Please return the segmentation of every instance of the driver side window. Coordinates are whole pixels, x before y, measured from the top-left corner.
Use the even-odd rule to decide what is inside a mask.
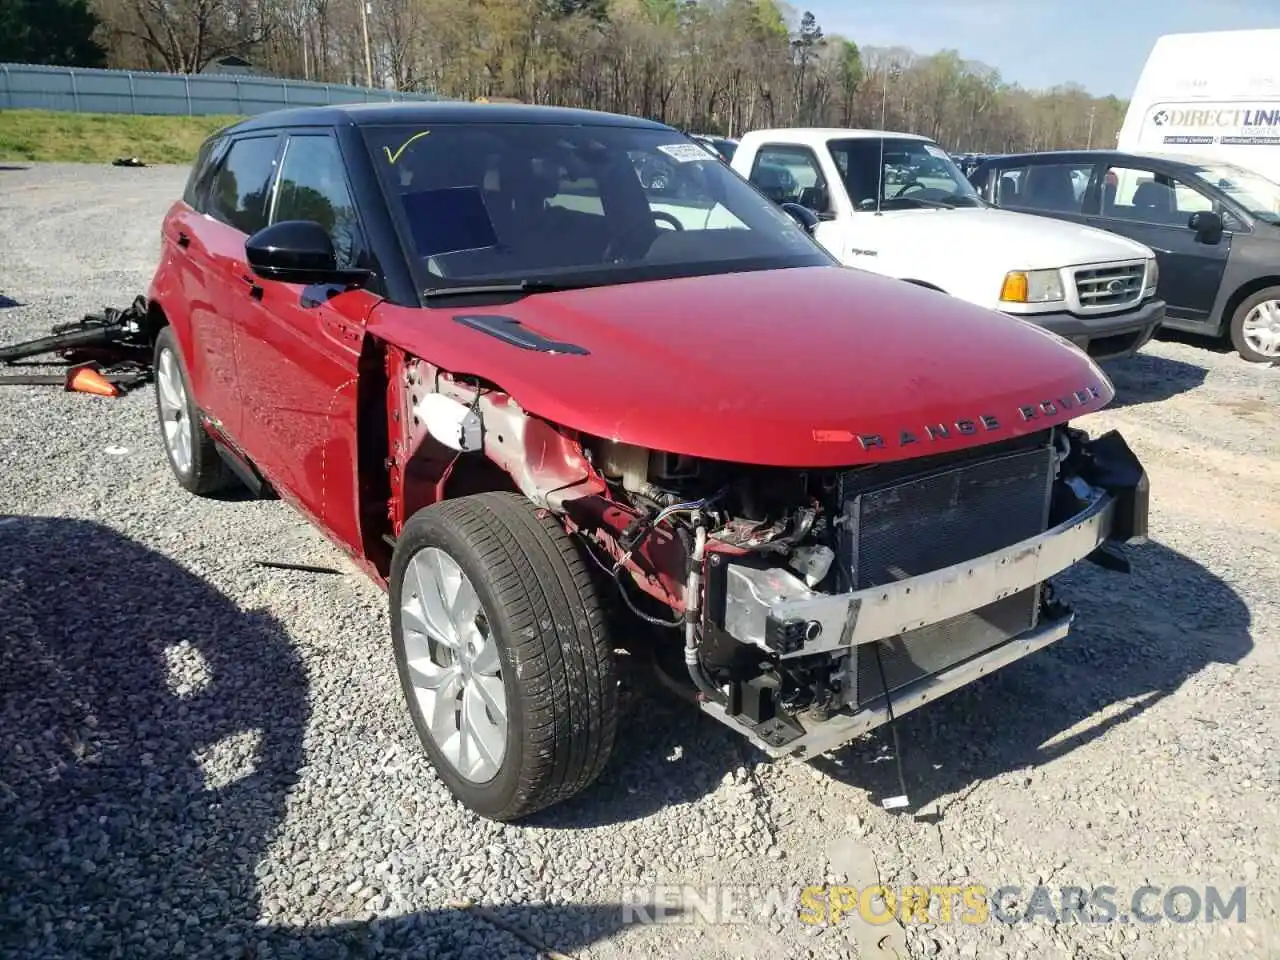
[[[1112,166],[1107,169],[1104,182],[1103,217],[1152,224],[1185,227],[1192,213],[1215,209],[1213,201],[1192,187],[1169,175],[1149,170]]]
[[[760,150],[754,162],[749,180],[775,203],[797,203],[817,213],[829,212],[830,203],[828,187],[815,154],[806,147],[786,145],[765,145]]]
[[[368,265],[361,262],[364,248],[353,201],[347,183],[343,161],[335,140],[328,134],[291,135],[285,150],[271,221],[308,220],[317,222],[326,229],[333,241],[338,268],[342,269]]]

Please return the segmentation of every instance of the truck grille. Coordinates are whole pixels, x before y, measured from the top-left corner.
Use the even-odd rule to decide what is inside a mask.
[[[1145,278],[1145,262],[1111,265],[1078,270],[1073,273],[1079,303],[1082,309],[1117,308],[1127,307],[1141,300]]]
[[[922,574],[1000,550],[1042,533],[1048,527],[1054,460],[1048,432],[1002,445],[967,461],[943,463],[910,475],[876,479],[876,470],[846,475],[843,514],[842,563],[856,589],[868,588]],[[1039,600],[1038,586],[951,619],[883,642],[881,653],[890,690],[952,666],[1035,626]],[[868,645],[855,648],[849,700],[860,705],[883,694],[874,647]]]

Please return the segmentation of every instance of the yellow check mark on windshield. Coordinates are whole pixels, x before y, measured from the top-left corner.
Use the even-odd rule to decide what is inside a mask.
[[[393,152],[390,147],[383,146],[390,164],[395,164],[405,150],[414,142],[419,139],[428,135],[431,131],[425,130],[414,135],[404,142],[398,149]]]

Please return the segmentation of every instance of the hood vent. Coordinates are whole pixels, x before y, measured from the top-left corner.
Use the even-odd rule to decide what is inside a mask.
[[[589,355],[589,351],[575,344],[551,340],[524,327],[517,319],[506,316],[481,314],[483,315],[455,315],[453,319],[458,323],[494,337],[519,348],[553,354]]]

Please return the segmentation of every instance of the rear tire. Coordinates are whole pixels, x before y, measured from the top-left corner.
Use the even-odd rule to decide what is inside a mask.
[[[166,326],[157,337],[154,353],[157,413],[163,442],[172,472],[183,488],[196,495],[207,496],[223,491],[237,481],[235,476],[217,451],[212,439],[202,426],[187,372],[172,329]]]
[[[434,768],[455,798],[480,817],[511,822],[570,798],[596,780],[612,754],[618,715],[617,670],[597,590],[580,550],[552,516],[540,516],[528,499],[512,493],[487,493],[440,502],[413,514],[396,543],[389,586],[394,658],[414,726]]]
[[[1235,311],[1230,324],[1230,337],[1233,346],[1243,359],[1256,363],[1271,363],[1280,362],[1280,287],[1270,287],[1259,291],[1244,300]],[[1269,334],[1270,352],[1264,352]]]

